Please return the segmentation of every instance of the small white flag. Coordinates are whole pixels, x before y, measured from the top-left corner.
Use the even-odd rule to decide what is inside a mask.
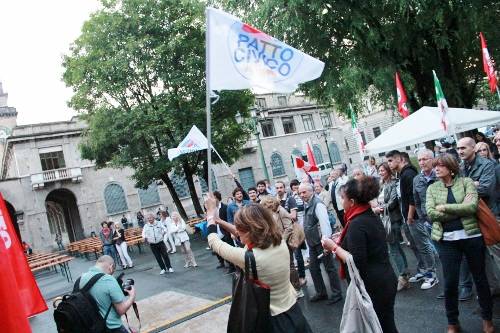
[[[201,131],[194,125],[193,126],[183,141],[179,144],[177,148],[168,149],[168,157],[170,161],[181,155],[201,150],[206,150],[208,145],[207,139]]]
[[[242,22],[237,18],[223,11],[209,7],[206,12],[208,33],[207,46],[207,56],[209,64],[208,81],[210,90],[229,90],[252,89],[262,92],[292,92],[298,88],[298,84],[316,79],[322,74],[324,63]]]

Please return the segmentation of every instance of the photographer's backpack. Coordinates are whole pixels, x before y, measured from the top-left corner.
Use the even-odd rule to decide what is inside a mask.
[[[82,289],[79,288],[80,278],[76,280],[72,293],[64,296],[54,311],[54,319],[59,333],[103,333],[107,331],[106,320],[113,304],[110,305],[104,318],[100,315],[97,303],[94,298],[90,295],[89,291],[96,282],[106,274],[100,273],[93,276]]]

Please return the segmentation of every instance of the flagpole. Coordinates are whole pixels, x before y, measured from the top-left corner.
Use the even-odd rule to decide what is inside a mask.
[[[211,96],[209,74],[209,56],[210,48],[209,37],[210,21],[210,17],[207,7],[206,12],[206,50],[205,54],[206,62],[206,112],[207,134],[207,154],[208,176],[208,186],[209,192],[213,192],[212,183],[212,175],[211,146],[212,148],[211,141]]]
[[[496,89],[497,95],[499,99],[500,102],[500,93],[498,85],[497,84]]]
[[[221,156],[215,148],[214,146],[213,149],[216,154],[227,169],[233,178],[234,178],[234,176],[231,170],[227,164],[222,158]]]

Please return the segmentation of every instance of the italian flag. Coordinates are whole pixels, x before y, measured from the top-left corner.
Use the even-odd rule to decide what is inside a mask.
[[[447,102],[444,95],[438,78],[434,70],[433,69],[433,73],[435,88],[436,95],[437,105],[440,110],[442,114],[441,121],[442,126],[445,131],[448,132],[449,126],[448,116],[447,115],[448,111],[448,107]]]
[[[480,34],[481,47],[482,51],[483,65],[483,69],[486,74],[488,77],[489,84],[491,92],[493,92],[494,93],[497,88],[497,82],[496,73],[494,67],[493,62],[490,56],[487,48],[486,41],[482,32]]]
[[[358,147],[362,160],[364,155],[365,149],[365,144],[362,137],[358,127],[357,122],[356,115],[353,109],[351,104],[349,104],[351,117],[351,124],[354,137],[358,145]]]

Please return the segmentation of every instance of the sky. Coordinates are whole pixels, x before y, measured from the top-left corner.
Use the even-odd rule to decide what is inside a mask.
[[[62,56],[68,53],[70,45],[79,35],[83,24],[89,17],[91,13],[99,8],[98,0],[0,0],[0,81],[3,85],[3,90],[9,94],[8,105],[17,109],[18,114],[17,123],[24,124],[68,120],[77,113],[66,105],[72,94],[71,89],[66,87],[62,80]]]

